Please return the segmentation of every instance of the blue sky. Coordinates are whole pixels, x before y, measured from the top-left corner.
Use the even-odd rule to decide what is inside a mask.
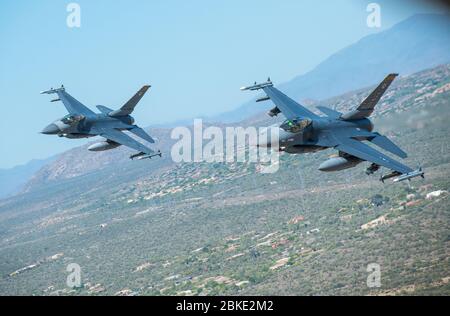
[[[382,10],[382,27],[378,29],[368,28],[366,6],[373,1],[353,0],[314,1],[310,0],[240,0],[214,1],[210,0],[118,1],[96,0],[65,1],[57,0],[25,1],[0,1],[0,35],[2,42],[0,53],[0,102],[3,118],[0,128],[0,168],[6,168],[23,163],[35,158],[45,158],[83,143],[79,140],[70,140],[38,134],[44,126],[67,113],[61,103],[48,103],[50,97],[39,95],[39,91],[64,84],[68,92],[89,107],[101,104],[114,108],[119,107],[144,84],[151,84],[152,88],[141,102],[134,113],[137,123],[143,126],[202,116],[208,116],[231,110],[248,100],[249,95],[239,91],[239,87],[255,80],[263,80],[269,75],[279,84],[311,69],[331,54],[369,34],[381,31],[416,13],[440,12],[440,8],[427,6],[418,1],[378,1]],[[68,28],[66,7],[72,1],[81,6],[81,28]]]

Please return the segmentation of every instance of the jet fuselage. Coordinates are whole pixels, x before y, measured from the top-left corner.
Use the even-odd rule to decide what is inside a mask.
[[[60,137],[75,138],[81,138],[94,137],[95,135],[90,133],[91,129],[93,125],[124,130],[132,128],[134,123],[134,118],[130,115],[118,117],[111,117],[104,113],[100,113],[92,116],[74,115],[69,115],[57,120],[45,127],[42,131],[43,134],[52,135],[59,135]]]
[[[338,119],[324,117],[319,119],[310,120],[297,131],[294,123],[291,127],[288,120],[280,125],[279,130],[279,134],[278,145],[281,151],[285,151],[294,154],[298,154],[314,152],[327,149],[327,147],[318,146],[317,143],[321,134],[325,131],[330,130],[335,131],[341,129],[358,129],[370,132],[373,130],[374,126],[372,122],[367,118],[351,121],[345,121]],[[272,141],[269,137],[262,137],[262,141],[258,142],[258,146],[265,147],[271,147],[275,144],[277,144],[276,140]]]

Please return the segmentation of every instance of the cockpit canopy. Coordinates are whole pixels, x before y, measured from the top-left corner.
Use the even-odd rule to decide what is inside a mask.
[[[280,126],[284,130],[292,133],[296,133],[304,131],[307,128],[312,124],[312,120],[311,119],[307,119],[297,118],[298,119],[287,120],[283,122]]]
[[[85,118],[83,115],[77,115],[69,114],[65,116],[60,120],[65,124],[70,125],[72,125],[81,121]]]

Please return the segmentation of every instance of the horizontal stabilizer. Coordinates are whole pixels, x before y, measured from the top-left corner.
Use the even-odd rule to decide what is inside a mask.
[[[320,111],[328,116],[328,117],[333,118],[338,118],[343,114],[339,112],[324,106],[317,106],[316,108],[320,110]]]
[[[149,135],[141,128],[137,127],[134,128],[129,130],[130,132],[143,139],[151,143],[155,143],[154,139]]]
[[[398,156],[402,158],[406,158],[407,157],[407,153],[406,153],[402,150],[395,144],[389,139],[386,137],[378,134],[377,136],[370,140],[372,143],[389,152]]]
[[[101,105],[98,105],[96,106],[99,111],[104,114],[110,114],[108,113],[113,112],[113,110],[105,106]]]

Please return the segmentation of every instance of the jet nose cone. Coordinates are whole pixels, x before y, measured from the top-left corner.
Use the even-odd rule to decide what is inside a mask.
[[[58,134],[60,130],[56,124],[52,123],[44,128],[41,133],[43,134],[50,135]]]

